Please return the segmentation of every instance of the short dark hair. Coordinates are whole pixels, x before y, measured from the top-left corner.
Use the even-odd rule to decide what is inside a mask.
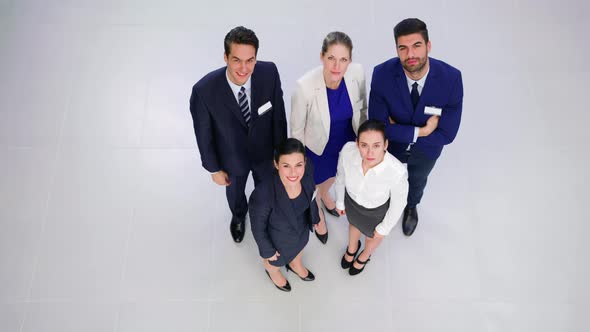
[[[384,141],[386,141],[385,126],[385,125],[382,121],[375,119],[368,119],[360,125],[358,129],[357,140],[357,142],[363,132],[371,131],[375,131],[379,132],[383,135]]]
[[[293,138],[288,138],[278,145],[275,150],[274,157],[275,162],[278,163],[281,156],[290,154],[295,153],[302,153],[305,157],[305,148],[301,141],[297,139]]]
[[[351,57],[352,53],[353,45],[351,39],[348,35],[342,32],[338,31],[334,31],[329,33],[324,39],[322,44],[321,53],[323,55],[325,54],[330,46],[337,44],[341,44],[348,48]]]
[[[231,49],[231,43],[251,45],[255,48],[255,53],[256,55],[259,47],[259,41],[255,33],[251,30],[242,26],[238,26],[229,31],[226,35],[224,41],[224,49],[226,56],[229,56]]]
[[[409,35],[415,33],[420,33],[427,44],[429,40],[427,27],[426,23],[417,18],[407,18],[398,23],[394,28],[394,37],[397,46],[398,38],[401,36]]]

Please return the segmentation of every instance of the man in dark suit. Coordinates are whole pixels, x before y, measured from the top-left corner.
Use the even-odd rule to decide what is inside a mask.
[[[418,215],[416,207],[420,202],[430,173],[442,151],[444,145],[451,143],[455,138],[459,128],[462,110],[463,88],[461,74],[459,70],[441,61],[428,56],[431,48],[426,24],[419,19],[408,18],[395,25],[394,32],[398,57],[389,60],[375,67],[372,80],[369,104],[369,117],[380,119],[386,123],[389,142],[388,150],[402,162],[407,163],[409,187],[407,206],[404,210],[402,227],[405,235],[412,235],[418,222]]]
[[[274,147],[286,139],[286,118],[279,74],[274,63],[259,61],[256,58],[259,42],[254,32],[246,28],[239,26],[228,32],[224,41],[224,59],[227,65],[209,73],[194,85],[190,101],[190,109],[193,120],[194,129],[203,167],[211,173],[212,180],[217,184],[226,187],[226,195],[232,215],[230,231],[234,241],[238,243],[242,241],[245,233],[245,219],[248,209],[245,188],[248,176],[251,170],[256,186],[264,177],[271,176],[273,169],[272,163]]]

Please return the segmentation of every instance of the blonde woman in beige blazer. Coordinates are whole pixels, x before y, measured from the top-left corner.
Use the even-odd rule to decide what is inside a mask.
[[[316,199],[319,206],[323,205],[327,212],[338,218],[334,200],[329,194],[329,189],[333,185],[335,178],[339,152],[346,143],[355,140],[359,125],[367,119],[367,102],[364,71],[361,65],[351,63],[352,47],[352,42],[349,36],[341,32],[331,32],[324,39],[320,56],[322,65],[308,72],[298,80],[291,101],[291,111],[290,124],[291,136],[303,142],[306,147],[306,156],[314,165],[314,180],[317,186],[318,192]],[[320,213],[320,222],[315,231],[319,240],[325,244],[328,238],[328,231],[325,221],[325,215]]]

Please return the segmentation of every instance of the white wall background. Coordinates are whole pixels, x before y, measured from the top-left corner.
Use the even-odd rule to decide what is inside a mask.
[[[590,231],[586,189],[590,164],[587,101],[589,7],[586,1],[377,1],[274,1],[104,0],[0,0],[0,331],[357,331],[585,331],[589,325],[587,310],[590,300],[590,247],[585,240]],[[304,258],[318,280],[306,284],[289,275],[294,291],[287,295],[277,291],[264,274],[251,233],[240,246],[233,243],[228,234],[229,213],[222,188],[215,187],[200,165],[188,108],[191,87],[201,76],[223,64],[223,36],[235,25],[251,27],[262,41],[258,59],[273,60],[280,69],[287,106],[296,78],[317,64],[322,38],[333,29],[347,32],[354,41],[353,61],[363,64],[370,82],[372,67],[394,55],[393,25],[405,17],[419,17],[429,25],[433,56],[462,69],[465,91],[463,121],[456,141],[445,149],[432,174],[420,211],[420,224],[414,236],[405,239],[398,226],[379,249],[363,274],[353,279],[338,267],[346,242],[346,220],[329,219],[330,239],[325,247],[312,237]]]

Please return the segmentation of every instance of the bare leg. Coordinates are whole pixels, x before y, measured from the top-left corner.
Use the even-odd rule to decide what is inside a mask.
[[[357,259],[364,262],[368,260],[375,250],[381,243],[384,237],[376,238],[372,238],[366,237],[365,242],[365,247],[363,251],[358,257]],[[355,268],[360,269],[365,265],[361,264],[358,264],[355,259],[355,261],[353,265]]]
[[[319,193],[320,198],[321,198],[328,209],[334,209],[336,205],[334,201],[329,194],[329,190],[334,183],[335,181],[335,177],[333,177],[328,179],[322,183],[318,185]]]
[[[289,264],[290,268],[299,276],[301,277],[305,277],[307,276],[309,272],[308,271],[305,267],[302,262],[302,257],[303,249]]]
[[[351,224],[349,224],[349,235],[348,252],[355,253],[358,249],[358,242],[362,234],[356,227]],[[345,253],[345,260],[348,262],[352,262],[353,258],[353,257]]]
[[[274,284],[280,286],[285,286],[287,282],[287,280],[282,274],[279,267],[274,266],[269,263],[268,260],[264,259],[263,262],[264,266],[266,270],[269,274]]]
[[[316,204],[317,204],[320,217],[320,220],[316,229],[317,233],[322,235],[327,233],[327,227],[326,225],[324,212],[321,208],[321,204],[320,199],[321,201],[321,195],[317,193],[316,198]],[[318,190],[319,193],[320,191],[319,186],[317,186]]]

